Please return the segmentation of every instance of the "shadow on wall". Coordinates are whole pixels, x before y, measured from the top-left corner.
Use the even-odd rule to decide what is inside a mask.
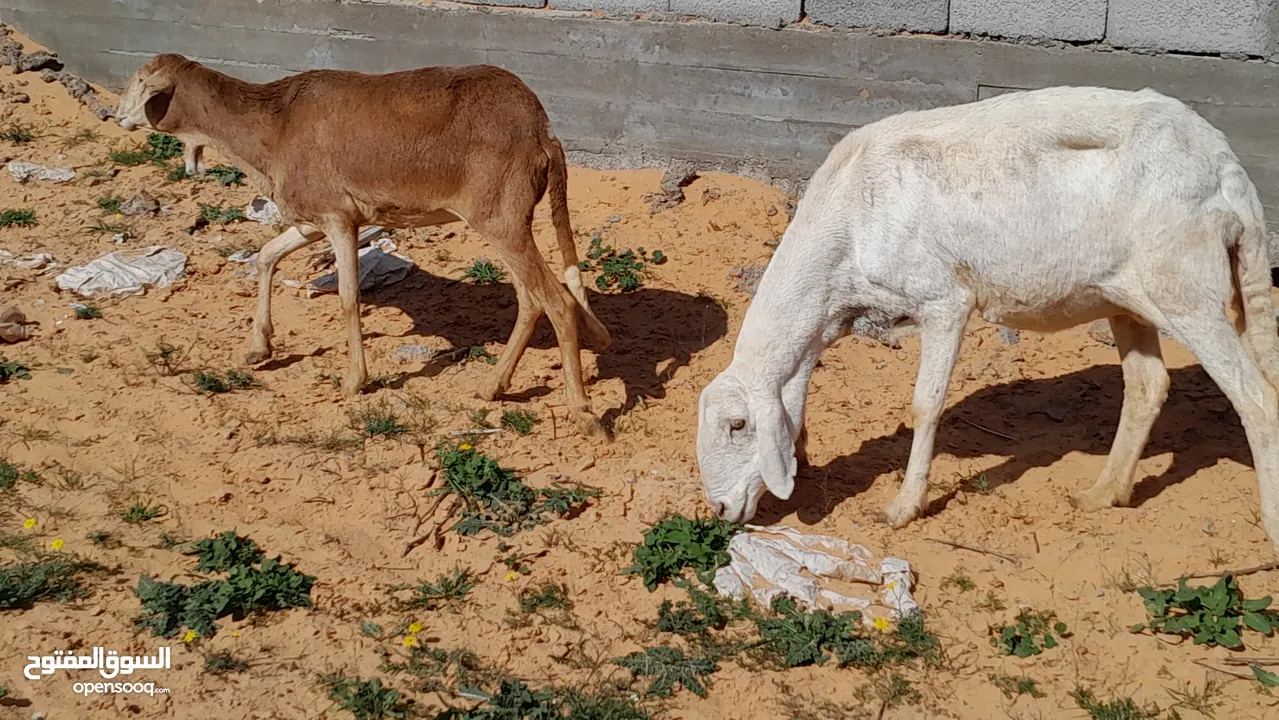
[[[967,459],[990,455],[1008,458],[983,473],[986,491],[1016,481],[1030,469],[1048,467],[1073,451],[1107,455],[1117,427],[1123,395],[1122,370],[1117,366],[1097,366],[1051,379],[1021,380],[980,390],[946,409],[936,440],[936,452]],[[1251,467],[1251,454],[1236,413],[1209,376],[1198,366],[1169,370],[1172,388],[1142,457],[1174,453],[1173,463],[1162,475],[1138,478],[1131,504],[1139,505],[1198,472],[1226,458]],[[767,495],[754,522],[762,524],[777,522],[793,511],[804,524],[813,524],[827,517],[842,501],[866,491],[877,476],[905,468],[914,432],[902,425],[893,434],[871,439],[825,465],[800,467],[793,496],[786,503]],[[958,492],[961,479],[938,475],[934,464],[926,516],[943,512]],[[994,436],[958,420],[962,418],[1014,437],[1015,441]],[[1092,485],[1097,477],[1086,477],[1068,490],[1057,485],[1053,492],[1076,492]],[[820,426],[808,427],[810,442],[824,433]],[[967,478],[967,491],[973,491],[972,478]]]
[[[607,410],[602,418],[606,425],[631,409],[639,397],[665,398],[665,386],[676,370],[687,365],[692,354],[709,346],[727,334],[727,314],[714,300],[663,289],[643,288],[626,294],[600,294],[587,291],[591,308],[610,330],[613,344],[597,357],[598,379],[621,378],[627,391],[624,406]],[[398,307],[414,321],[407,335],[439,336],[457,348],[507,342],[515,323],[518,308],[512,284],[479,286],[432,274],[415,267],[409,277],[389,288],[365,293],[360,300],[364,306]],[[518,371],[505,399],[520,402],[552,393],[547,387],[527,387],[527,376]],[[543,349],[558,347],[549,320],[542,317],[529,347]],[[434,374],[429,367],[400,379]],[[365,338],[376,337],[378,333],[366,333]],[[596,401],[594,405],[597,414],[602,409]]]

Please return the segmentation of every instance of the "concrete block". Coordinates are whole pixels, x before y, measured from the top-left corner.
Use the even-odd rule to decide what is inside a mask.
[[[562,10],[597,10],[609,12],[644,12],[669,11],[670,0],[548,0],[548,5],[551,9]]]
[[[1116,46],[1152,48],[1174,51],[1211,53],[1239,53],[1267,57],[1279,50],[1279,0],[1110,0],[1107,30],[1107,40]]]
[[[969,32],[1001,37],[1032,37],[1074,41],[1093,41],[1102,39],[1106,31],[1107,17],[1107,0],[1052,0],[1045,2],[1027,2],[1023,0],[951,0],[950,6],[949,27],[952,32]],[[1216,0],[1202,0],[1209,3]]]
[[[804,10],[807,16],[816,23],[837,27],[877,28],[923,32],[945,32],[948,27],[948,12],[949,0],[807,0]]]
[[[546,6],[548,0],[460,0],[468,4],[474,4],[509,7],[518,7],[541,8]]]
[[[708,19],[769,27],[778,27],[798,21],[801,14],[802,0],[670,0],[670,10],[676,13],[700,16]]]

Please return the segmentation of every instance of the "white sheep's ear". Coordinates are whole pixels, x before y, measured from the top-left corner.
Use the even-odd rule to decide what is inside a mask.
[[[782,500],[788,500],[794,490],[794,479],[797,469],[794,444],[789,428],[789,421],[779,395],[771,394],[765,397],[756,398],[753,403],[755,412],[757,451],[759,460],[759,470],[766,487],[773,495]]]

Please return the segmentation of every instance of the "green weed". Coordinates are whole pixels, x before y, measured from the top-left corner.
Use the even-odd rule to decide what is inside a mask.
[[[151,133],[143,147],[129,151],[111,151],[108,156],[111,161],[116,164],[130,167],[150,163],[163,166],[167,160],[181,156],[183,151],[182,143],[176,138],[162,133]]]
[[[1132,632],[1139,633],[1147,629],[1153,632],[1192,638],[1195,645],[1219,645],[1232,649],[1242,649],[1244,645],[1241,635],[1244,627],[1265,635],[1271,635],[1279,621],[1279,613],[1268,609],[1272,601],[1270,596],[1252,600],[1245,600],[1233,576],[1225,575],[1213,586],[1189,587],[1183,577],[1175,591],[1145,587],[1138,589],[1150,617],[1148,623],[1132,626]]]
[[[537,420],[536,415],[530,411],[519,410],[515,411],[504,411],[501,418],[501,425],[502,427],[513,431],[520,435],[527,435],[531,433]]]
[[[456,494],[462,502],[461,519],[451,528],[462,535],[474,535],[486,529],[500,536],[507,536],[550,522],[549,515],[568,516],[583,510],[590,498],[598,496],[598,490],[581,487],[559,486],[534,490],[518,479],[514,471],[501,467],[496,460],[467,444],[454,446],[446,444],[437,448],[437,456],[443,468],[445,487],[438,492]]]
[[[397,585],[390,588],[391,593],[407,590],[413,590],[415,595],[407,600],[400,600],[402,607],[423,609],[433,611],[446,607],[456,612],[466,601],[470,592],[475,588],[476,582],[470,571],[457,568],[450,574],[439,575],[434,583],[425,581],[415,585]]]
[[[652,678],[645,694],[654,697],[671,697],[676,684],[701,697],[708,697],[705,677],[718,670],[718,665],[713,659],[702,657],[688,658],[681,649],[663,645],[642,650],[613,660],[615,664],[631,672],[635,678]]]
[[[44,600],[54,600],[62,603],[89,595],[81,583],[81,575],[103,571],[102,566],[59,553],[50,553],[25,562],[0,565],[0,611],[30,608],[34,603]]]
[[[692,520],[679,516],[670,516],[659,521],[645,533],[644,542],[633,550],[634,564],[622,573],[641,575],[645,585],[651,592],[663,581],[680,576],[684,568],[692,568],[704,584],[710,584],[715,571],[729,562],[728,545],[733,535],[740,531],[740,527],[716,518]]]
[[[1131,698],[1124,698],[1101,702],[1089,689],[1078,688],[1070,694],[1081,709],[1088,713],[1092,720],[1159,720],[1159,711],[1157,707],[1152,706],[1145,708],[1139,708]]]
[[[103,315],[99,308],[95,305],[91,303],[86,303],[82,304],[76,304],[74,308],[77,319],[82,320],[101,319]]]
[[[189,354],[190,350],[160,341],[157,346],[155,351],[146,353],[145,358],[150,365],[160,374],[166,376],[173,376],[182,373],[181,366]]]
[[[383,687],[380,679],[363,680],[336,675],[322,678],[329,689],[329,698],[336,702],[334,709],[351,711],[357,720],[376,720],[380,718],[388,718],[395,720],[406,717],[408,706],[402,699],[399,691]]]
[[[631,701],[613,696],[587,693],[577,690],[531,689],[520,680],[507,680],[502,682],[497,693],[488,693],[477,688],[467,687],[467,696],[483,698],[485,704],[470,710],[451,708],[435,716],[437,720],[649,720],[649,715]]]
[[[1014,699],[1022,695],[1029,695],[1033,698],[1042,698],[1046,695],[1039,690],[1036,681],[1027,677],[1015,677],[1007,675],[993,673],[988,676],[991,683],[1003,693],[1008,699]]]
[[[40,485],[41,477],[34,471],[25,469],[6,461],[0,461],[0,491],[13,491],[19,481],[25,482],[34,485]]]
[[[238,566],[250,566],[262,561],[264,554],[253,540],[239,535],[232,531],[224,531],[218,537],[198,540],[193,547],[198,554],[198,560],[195,570],[202,573],[228,572]]]
[[[952,586],[956,587],[962,592],[968,592],[974,590],[976,585],[963,570],[958,570],[953,573],[942,580],[941,587],[943,589]]]
[[[0,212],[0,227],[31,227],[37,225],[37,219],[34,211],[27,209],[6,209]]]
[[[205,671],[214,675],[220,675],[243,672],[249,668],[248,663],[235,657],[231,652],[226,650],[212,653],[205,656]]]
[[[17,123],[11,123],[0,131],[0,139],[7,140],[12,145],[20,145],[28,143],[35,139],[36,135],[31,128]]]
[[[648,265],[662,265],[667,259],[661,250],[654,251],[651,258],[642,247],[637,250],[626,249],[620,253],[610,246],[604,246],[602,237],[596,233],[593,238],[585,260],[579,263],[580,270],[584,272],[595,271],[601,273],[596,279],[596,286],[603,292],[615,288],[622,292],[630,292],[639,288],[643,283],[643,279],[649,272]]]
[[[389,437],[400,435],[409,430],[401,424],[397,415],[384,405],[377,407],[365,407],[353,415],[352,424],[354,429],[369,438],[380,436]]]
[[[261,387],[260,383],[250,373],[232,369],[221,375],[215,371],[197,371],[192,374],[192,383],[198,391],[210,394],[219,394],[226,393],[236,390],[251,389]]]
[[[224,165],[216,165],[206,169],[205,176],[210,179],[217,182],[222,186],[242,185],[246,175],[243,171],[236,167]]]
[[[490,261],[483,258],[478,258],[464,271],[461,280],[470,280],[478,285],[499,284],[504,278],[504,272]]]
[[[244,221],[246,217],[242,209],[238,207],[224,207],[220,204],[216,205],[210,204],[200,203],[199,206],[200,211],[199,220],[211,223],[228,224],[234,222]]]
[[[138,524],[150,521],[166,513],[164,506],[152,506],[141,503],[135,503],[121,513],[121,517],[124,522],[132,524]]]
[[[1037,613],[1025,608],[1020,612],[1014,625],[1004,626],[990,638],[991,645],[1001,649],[1007,655],[1025,658],[1039,655],[1045,649],[1051,649],[1057,646],[1057,637],[1070,637],[1066,623],[1058,622],[1051,624],[1056,615],[1051,611]]]
[[[99,209],[108,214],[116,214],[121,212],[121,207],[124,199],[118,196],[108,194],[97,198],[96,203]]]

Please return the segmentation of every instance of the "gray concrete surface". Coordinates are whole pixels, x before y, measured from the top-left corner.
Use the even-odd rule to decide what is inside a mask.
[[[550,0],[548,5],[551,9],[572,10],[599,10],[611,12],[640,12],[663,11],[669,10],[670,0]]]
[[[506,7],[517,7],[540,8],[547,6],[547,0],[467,0],[468,3],[475,4]]]
[[[1149,86],[1185,100],[1226,133],[1261,192],[1273,229],[1279,224],[1279,65],[1194,56],[1156,56],[942,37],[874,34],[821,29],[805,24],[779,30],[706,22],[622,21],[558,12],[306,0],[0,0],[0,17],[58,51],[71,71],[115,89],[147,58],[158,52],[179,52],[246,80],[263,81],[311,68],[347,68],[376,72],[439,64],[493,63],[516,72],[540,95],[574,163],[615,168],[681,165],[738,173],[798,190],[834,144],[850,129],[898,112],[966,102],[998,93],[1064,84],[1100,85],[1134,90]]]
[[[948,6],[951,0],[806,0],[804,4],[805,15],[814,22],[836,27],[879,28],[920,32],[946,32],[948,25]]]
[[[779,27],[795,22],[800,19],[802,8],[802,0],[670,0],[670,11],[675,13],[693,15],[713,20],[771,27]]]
[[[1126,47],[1144,47],[1180,51],[1210,53],[1241,53],[1253,56],[1270,57],[1279,51],[1279,0],[1109,0],[1107,39],[1113,44]]]
[[[1052,0],[1045,2],[1027,2],[1023,0],[950,0],[949,25],[951,31],[1012,38],[1025,37],[1049,38],[1072,41],[1100,41],[1106,33],[1107,13],[1107,0]]]

